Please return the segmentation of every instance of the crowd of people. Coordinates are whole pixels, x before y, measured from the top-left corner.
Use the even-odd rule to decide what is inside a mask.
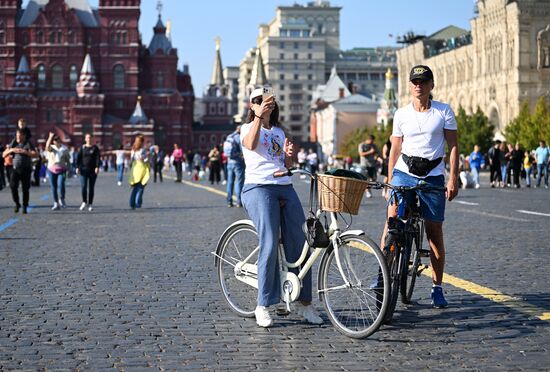
[[[244,181],[244,163],[239,135],[240,127],[228,136],[225,143],[213,147],[207,155],[189,150],[185,152],[178,144],[174,144],[172,152],[165,152],[160,146],[149,143],[145,145],[144,135],[137,135],[132,146],[126,149],[122,144],[115,150],[103,151],[96,145],[92,134],[85,134],[83,144],[78,147],[65,145],[57,134],[50,132],[44,144],[34,146],[31,132],[24,119],[20,119],[13,140],[4,146],[0,143],[0,152],[3,158],[0,162],[0,190],[9,186],[15,206],[13,212],[27,213],[31,186],[40,186],[41,182],[50,184],[52,203],[51,210],[56,211],[67,207],[65,199],[67,178],[78,177],[80,181],[82,201],[79,210],[94,211],[95,183],[100,172],[117,171],[116,181],[118,186],[123,186],[125,173],[128,172],[128,181],[131,187],[129,205],[131,209],[141,208],[145,188],[151,177],[155,183],[164,181],[163,174],[164,170],[172,169],[175,173],[175,182],[182,182],[184,172],[188,174],[193,181],[204,179],[207,173],[211,184],[222,182],[227,188],[227,201],[229,207],[242,207],[240,196]],[[19,197],[20,187],[22,191],[22,201]]]

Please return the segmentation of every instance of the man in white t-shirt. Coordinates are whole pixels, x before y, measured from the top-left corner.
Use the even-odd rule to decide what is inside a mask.
[[[434,87],[433,73],[428,66],[419,65],[412,68],[409,80],[409,91],[412,97],[412,102],[396,111],[394,118],[388,169],[388,182],[394,185],[407,186],[415,186],[421,181],[427,184],[440,187],[445,185],[445,143],[449,149],[449,161],[450,171],[445,193],[416,191],[420,200],[421,213],[425,221],[426,236],[431,250],[430,256],[432,269],[432,307],[443,308],[447,306],[441,286],[445,262],[445,254],[442,225],[443,225],[446,198],[449,202],[454,199],[458,193],[458,160],[457,125],[454,114],[449,105],[432,100],[431,93]],[[398,211],[390,195],[388,206],[388,217],[396,217]],[[384,237],[388,231],[386,222]]]

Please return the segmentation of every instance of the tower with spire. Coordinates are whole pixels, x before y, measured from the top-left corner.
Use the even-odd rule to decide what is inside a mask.
[[[246,94],[240,96],[239,105],[239,122],[244,122],[246,119],[250,105],[249,100],[250,94],[254,89],[266,86],[270,86],[264,66],[264,62],[262,56],[260,47],[250,50],[250,59],[252,62],[250,76],[247,84],[244,90]]]
[[[385,77],[385,89],[384,96],[381,102],[380,107],[377,111],[377,123],[384,126],[384,127],[388,125],[389,121],[392,120],[396,110],[397,110],[397,100],[394,88],[394,75],[390,68],[388,68]]]

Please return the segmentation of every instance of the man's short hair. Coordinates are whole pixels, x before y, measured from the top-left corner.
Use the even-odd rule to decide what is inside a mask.
[[[375,140],[375,136],[371,134],[367,136],[367,138],[374,141]]]
[[[499,144],[499,146],[502,142],[501,141],[497,139],[495,142],[495,144]]]
[[[24,118],[20,118],[19,120],[18,118],[18,124],[26,124],[26,120]]]

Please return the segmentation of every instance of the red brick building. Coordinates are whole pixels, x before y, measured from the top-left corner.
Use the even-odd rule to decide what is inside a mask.
[[[65,143],[80,145],[84,133],[93,133],[98,144],[106,150],[130,142],[136,133],[144,133],[149,140],[167,148],[177,142],[185,148],[191,148],[194,94],[187,66],[181,71],[177,69],[178,56],[159,14],[153,37],[148,45],[143,44],[139,34],[140,0],[99,0],[99,7],[93,10],[86,0],[30,0],[26,8],[22,8],[22,0],[0,0],[0,141],[5,143],[14,136],[16,120],[21,117],[27,120],[35,142],[46,139],[48,131],[57,132]]]

